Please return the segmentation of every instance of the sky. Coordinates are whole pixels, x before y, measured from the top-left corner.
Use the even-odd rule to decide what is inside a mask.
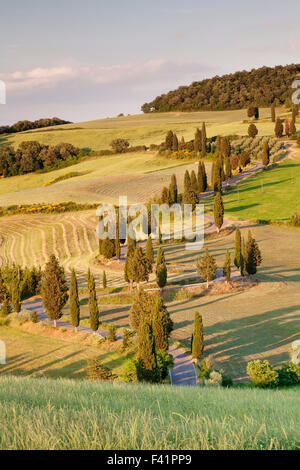
[[[165,92],[201,79],[242,70],[250,70],[264,65],[273,66],[300,62],[300,0],[204,0],[50,0],[0,0],[0,80],[6,84],[6,104],[0,104],[0,125],[13,123],[19,120],[55,116],[75,122],[115,116],[120,113],[129,114],[138,113],[142,104]]]

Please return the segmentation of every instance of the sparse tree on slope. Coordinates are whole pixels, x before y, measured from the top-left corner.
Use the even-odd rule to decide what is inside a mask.
[[[42,293],[43,305],[47,314],[54,322],[54,326],[56,327],[56,322],[62,315],[62,310],[68,299],[68,289],[63,268],[59,265],[58,261],[54,255],[51,255],[49,260],[46,265],[44,272],[44,276],[42,282]]]
[[[214,202],[214,218],[215,224],[217,228],[218,234],[223,224],[224,212],[223,200],[220,192],[218,192],[215,197]]]
[[[236,229],[235,240],[235,246],[234,259],[234,263],[237,268],[240,268],[241,264],[241,233],[239,228]]]
[[[225,258],[225,260],[223,268],[223,276],[224,276],[227,283],[229,283],[231,274],[231,258],[229,250],[227,250]]]
[[[69,294],[70,298],[70,312],[71,322],[76,331],[79,325],[80,321],[80,306],[78,292],[78,286],[77,281],[76,274],[74,269],[72,269],[70,283],[70,290]]]
[[[203,324],[202,317],[197,310],[194,315],[194,327],[193,331],[192,348],[192,356],[198,360],[200,360],[201,357],[203,353],[204,346],[203,329]]]
[[[91,273],[90,282],[89,300],[88,304],[89,308],[90,324],[90,328],[95,332],[98,330],[99,326],[99,313],[97,301],[95,283],[94,277]]]

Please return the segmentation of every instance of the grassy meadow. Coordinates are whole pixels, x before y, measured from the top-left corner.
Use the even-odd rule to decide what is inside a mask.
[[[260,449],[299,449],[300,436],[297,424],[300,420],[299,394],[296,388],[281,390],[234,389],[175,387],[164,385],[135,385],[115,383],[91,383],[79,381],[0,377],[0,449],[82,449],[87,450],[118,449],[186,449],[225,450]]]
[[[222,111],[180,112],[145,114],[102,119],[47,128],[27,131],[22,133],[13,134],[0,137],[0,144],[7,144],[18,146],[21,141],[36,140],[43,144],[52,145],[62,142],[68,142],[81,148],[96,150],[107,149],[111,141],[116,138],[127,138],[132,145],[149,145],[153,142],[157,144],[163,141],[166,133],[171,128],[179,137],[183,135],[186,140],[193,139],[197,127],[201,127],[202,122],[206,122],[208,138],[215,135],[228,135],[232,134],[247,135],[249,123],[248,124],[247,110]],[[260,120],[256,123],[260,135],[274,135],[274,123],[271,123],[270,108],[260,108]],[[277,114],[283,117],[287,114],[285,108],[277,108]]]

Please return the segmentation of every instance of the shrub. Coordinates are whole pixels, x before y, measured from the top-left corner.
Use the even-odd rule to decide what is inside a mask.
[[[125,328],[124,328],[122,332],[123,333],[122,338],[122,350],[124,351],[130,347],[131,343],[131,336],[132,334],[130,330]]]
[[[105,381],[109,381],[113,380],[116,376],[112,373],[110,369],[102,365],[101,361],[97,358],[95,358],[87,361],[87,366],[86,370],[88,377],[90,381],[100,380]]]
[[[136,361],[135,361],[131,359],[127,361],[126,362],[122,369],[120,376],[121,379],[126,382],[138,382],[137,365]]]
[[[167,351],[163,350],[157,350],[156,355],[157,353],[157,363],[160,373],[162,381],[163,380],[167,377],[169,369],[174,367],[174,365],[173,356],[168,353]]]
[[[225,387],[230,387],[234,384],[233,383],[231,376],[224,374],[222,374],[222,386]]]
[[[12,314],[12,318],[18,321],[20,325],[32,320],[31,319],[32,312],[28,310],[22,310],[22,311],[18,313],[14,313]]]
[[[116,332],[116,327],[112,325],[109,325],[108,328],[108,332],[107,339],[109,342],[113,342],[117,341]]]
[[[290,225],[297,227],[300,227],[300,214],[296,213],[294,214],[293,214],[290,220]]]
[[[215,370],[214,370],[209,373],[209,377],[204,379],[204,382],[206,386],[221,386],[222,384],[222,374],[219,372]]]
[[[283,364],[281,369],[278,370],[279,377],[279,385],[282,386],[288,386],[298,384],[300,383],[300,365],[298,364],[294,364],[293,362],[290,362]]]
[[[30,319],[32,323],[38,323],[39,319],[38,320],[38,315],[36,311],[32,311],[34,312],[31,312]]]
[[[130,144],[129,143],[126,139],[118,138],[119,139],[114,139],[110,144],[110,145],[115,152],[116,153],[125,153],[127,150]]]
[[[90,344],[93,346],[97,346],[101,344],[104,340],[104,338],[100,335],[96,333],[92,333],[89,339]]]
[[[263,388],[272,387],[276,386],[278,383],[278,372],[276,372],[267,360],[262,361],[260,360],[255,360],[247,363],[247,372],[250,378],[250,380],[255,386]]]

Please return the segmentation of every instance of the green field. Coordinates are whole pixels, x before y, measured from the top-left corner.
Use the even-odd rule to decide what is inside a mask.
[[[143,114],[122,117],[102,119],[59,126],[54,128],[40,129],[0,137],[0,144],[11,144],[17,146],[21,141],[36,140],[43,144],[52,145],[62,142],[69,142],[78,147],[96,150],[109,148],[110,142],[116,138],[127,138],[132,145],[148,145],[152,143],[161,143],[164,139],[167,132],[171,128],[179,137],[183,135],[186,140],[194,138],[196,128],[201,126],[206,121],[208,138],[215,135],[227,135],[232,134],[247,135],[249,123],[243,121],[247,120],[247,110],[235,110],[233,111],[215,111],[182,113],[182,112]],[[274,123],[270,122],[270,108],[261,108],[260,113],[260,120],[256,123],[260,135],[274,135]],[[284,108],[277,109],[277,114],[283,117],[288,113]]]
[[[236,186],[229,193],[224,195],[224,200],[225,214],[227,218],[232,219],[237,218],[247,220],[261,219],[277,221],[287,221],[296,212],[300,212],[300,162],[294,161],[289,159],[283,162],[276,168],[261,172],[255,176],[241,182]]]
[[[236,449],[299,449],[300,436],[298,423],[300,419],[299,389],[295,388],[280,391],[249,389],[239,389],[197,388],[164,386],[94,383],[62,380],[54,381],[43,379],[28,379],[0,377],[0,449],[82,449],[87,450],[118,449]]]

